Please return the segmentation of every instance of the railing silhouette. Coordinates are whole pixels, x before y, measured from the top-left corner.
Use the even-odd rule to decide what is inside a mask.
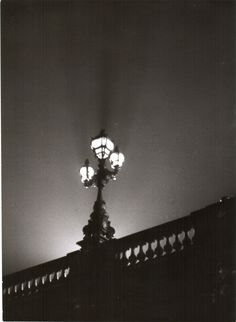
[[[157,319],[169,314],[164,306],[165,301],[172,299],[167,290],[174,288],[174,292],[179,289],[180,298],[183,294],[190,294],[190,299],[185,295],[185,300],[178,299],[176,306],[172,308],[174,318],[182,319],[185,306],[184,301],[194,301],[199,303],[195,310],[188,308],[190,319],[192,314],[203,320],[216,319],[226,312],[232,312],[232,303],[230,307],[228,293],[234,292],[232,284],[235,276],[235,198],[222,198],[219,202],[192,213],[188,216],[118,239],[113,240],[88,253],[83,253],[79,250],[66,256],[4,277],[3,282],[3,299],[5,320],[19,319],[30,320],[39,319],[50,320],[57,319],[70,320],[107,319]],[[139,296],[151,297],[148,290],[150,281],[145,276],[149,274],[155,276],[153,283],[166,290],[166,294],[153,292],[153,296],[158,298],[159,308],[155,311],[156,304],[150,303],[143,305],[142,311],[138,312],[140,304],[131,303],[130,307],[134,309],[125,309],[128,294],[133,292],[129,279],[134,279],[138,283],[143,282]],[[44,312],[39,314],[31,311],[23,316],[20,309],[23,304],[25,313],[28,307],[39,300],[43,303],[35,310],[40,310],[41,307],[50,307],[51,313]],[[180,282],[170,284],[167,272],[173,266],[181,267],[178,273]],[[216,304],[205,317],[198,314],[199,308],[206,303],[210,305]],[[199,290],[192,297],[192,290],[186,290],[187,285],[195,284],[197,280]],[[228,302],[220,314],[220,304],[226,297]],[[120,280],[126,280],[125,289],[120,288]],[[55,311],[61,310],[63,316],[55,315],[53,309],[55,305]],[[105,291],[104,286],[108,283],[113,290]],[[187,284],[183,277],[183,271],[187,276]],[[98,293],[99,289],[104,289],[103,294]],[[208,284],[201,281],[206,279],[209,279]],[[14,314],[15,302],[18,306]],[[114,311],[108,313],[108,308]],[[162,312],[162,316],[156,316]],[[230,298],[235,298],[232,294]],[[135,298],[131,301],[135,302]]]
[[[3,295],[9,297],[16,298],[20,296],[28,296],[35,293],[39,292],[42,288],[51,286],[52,288],[56,284],[62,283],[68,276],[70,272],[70,268],[67,263],[67,256],[48,262],[44,263],[16,273],[6,276],[3,281]]]
[[[142,231],[114,241],[114,259],[116,263],[126,266],[131,266],[144,263],[151,260],[159,260],[164,256],[168,256],[174,253],[183,251],[194,244],[195,235],[195,231],[190,217],[184,217],[184,218],[149,229]],[[28,296],[38,291],[44,287],[52,287],[56,284],[64,282],[70,273],[70,268],[67,256],[55,260],[44,263],[16,273],[6,276],[3,283],[3,296],[14,297],[27,295]],[[105,246],[103,250],[107,250]]]
[[[196,237],[195,233],[195,229],[190,218],[185,216],[184,218],[143,231],[123,238],[119,240],[115,254],[116,261],[126,266],[131,266],[155,260],[160,261],[162,257],[171,255],[171,254],[183,251],[194,244],[194,241]]]

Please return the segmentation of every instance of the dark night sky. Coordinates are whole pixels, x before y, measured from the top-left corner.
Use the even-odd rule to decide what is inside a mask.
[[[104,193],[111,222],[115,228],[117,238],[184,216],[195,210],[217,201],[224,195],[234,195],[235,188],[234,150],[235,146],[234,51],[234,1],[48,1],[17,1],[2,1],[2,144],[3,208],[3,273],[9,273],[59,257],[77,249],[76,242],[82,239],[82,227],[86,224],[96,196],[96,190],[84,190],[78,172],[87,156],[95,167],[95,160],[89,147],[90,137],[95,136],[104,126],[110,136],[119,146],[127,158],[116,182],[111,182]]]

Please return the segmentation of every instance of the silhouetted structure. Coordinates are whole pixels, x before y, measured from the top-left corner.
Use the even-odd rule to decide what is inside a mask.
[[[136,320],[175,321],[225,321],[229,322],[235,320],[235,256],[235,198],[223,198],[220,202],[209,206],[180,219],[116,240],[111,240],[88,252],[76,251],[56,260],[27,269],[5,277],[3,283],[4,320]]]
[[[110,224],[109,217],[106,211],[106,205],[102,196],[102,192],[105,186],[109,181],[111,179],[115,180],[118,173],[124,161],[124,155],[120,153],[118,147],[115,147],[113,142],[109,139],[104,129],[95,137],[91,141],[91,147],[98,162],[98,168],[96,171],[88,165],[90,160],[86,159],[85,164],[80,171],[82,184],[87,188],[93,186],[98,188],[97,198],[94,205],[93,210],[87,225],[83,227],[84,239],[77,243],[83,252],[87,252],[92,250],[101,244],[112,239],[115,232],[115,230]],[[106,165],[107,159],[109,159],[112,170],[109,170]]]

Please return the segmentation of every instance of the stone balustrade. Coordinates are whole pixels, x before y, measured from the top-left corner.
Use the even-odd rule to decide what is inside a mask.
[[[39,292],[42,288],[49,287],[53,287],[56,283],[60,283],[67,278],[70,272],[70,268],[67,263],[67,257],[63,257],[52,261],[48,262],[10,275],[6,276],[3,281],[3,295],[9,298],[17,298],[21,296],[28,296],[35,293]]]
[[[196,228],[191,219],[191,217],[185,217],[178,220],[149,229],[137,233],[123,238],[117,241],[117,244],[115,254],[115,260],[125,266],[131,266],[144,263],[155,260],[160,260],[164,257],[180,252],[185,251],[190,247],[194,245],[197,235]]]
[[[220,319],[224,315],[233,316],[233,291],[235,271],[235,198],[223,198],[218,202],[206,207],[187,216],[119,239],[114,239],[89,252],[76,251],[68,254],[64,257],[3,277],[3,303],[5,320],[57,320],[61,318],[65,320],[94,320],[99,316],[103,320],[109,317],[116,319],[122,319],[123,311],[127,319],[146,319],[153,312],[155,320],[161,314],[168,317],[170,313],[165,303],[176,303],[172,309],[171,316],[180,319],[185,318],[183,314],[187,310],[189,316],[196,316],[199,320]],[[142,301],[136,303],[132,293],[142,292],[138,296],[145,296],[146,304],[141,305]],[[206,315],[201,317],[201,307],[206,305]],[[152,301],[153,296],[158,298],[158,309]],[[172,294],[178,294],[178,301],[173,301]],[[131,309],[125,306],[132,300]],[[156,277],[150,281],[148,275]],[[194,293],[190,285],[195,285]],[[185,302],[189,300],[188,309]],[[172,279],[174,274],[179,277]]]

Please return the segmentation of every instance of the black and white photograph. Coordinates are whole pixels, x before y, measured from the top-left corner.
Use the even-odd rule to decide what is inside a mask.
[[[235,33],[235,1],[227,0],[1,0],[1,130],[2,192],[2,306],[1,317],[3,321],[122,321],[193,322],[236,322],[235,278],[236,274],[236,241],[235,230],[236,172]]]

